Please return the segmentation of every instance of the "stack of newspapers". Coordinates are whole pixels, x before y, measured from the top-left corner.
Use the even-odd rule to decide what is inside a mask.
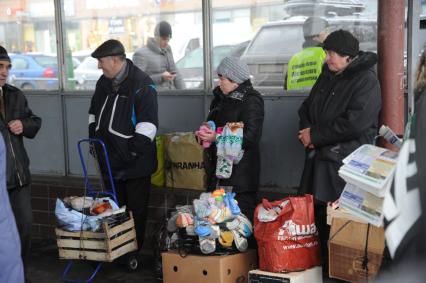
[[[391,186],[393,177],[395,171],[398,153],[379,147],[372,145],[362,145],[342,161],[344,162],[339,171],[339,175],[347,182],[339,200],[340,206],[356,216],[376,226],[381,226],[383,221],[383,215],[382,211],[384,198]]]

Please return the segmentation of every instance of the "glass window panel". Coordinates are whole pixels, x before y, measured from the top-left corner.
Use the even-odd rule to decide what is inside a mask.
[[[354,34],[360,42],[360,50],[377,51],[377,0],[343,0],[335,1],[319,0],[315,1],[309,0],[256,0],[250,1],[236,0],[231,2],[224,0],[212,0],[213,6],[213,46],[231,45],[240,46],[238,53],[232,52],[226,55],[240,56],[249,66],[252,78],[252,82],[255,86],[283,90],[287,71],[287,66],[292,56],[302,50],[306,41],[303,32],[303,24],[308,17],[312,16],[324,18],[329,23],[328,32],[342,28],[348,30]],[[213,57],[218,50],[213,49]],[[217,79],[214,79],[213,84],[217,84]]]
[[[8,83],[22,89],[31,90],[54,90],[58,89],[58,73],[56,51],[56,35],[54,16],[54,0],[16,0],[14,1],[0,1],[0,9],[3,13],[0,23],[0,44],[7,49],[12,62],[12,68],[9,74]]]
[[[116,39],[121,41],[125,47],[127,59],[133,60],[136,51],[138,65],[153,78],[160,93],[165,90],[172,90],[180,87],[187,88],[198,88],[203,86],[203,58],[201,52],[191,53],[202,46],[202,28],[201,1],[197,0],[162,1],[144,0],[110,0],[106,1],[90,0],[64,0],[65,20],[66,48],[66,62],[73,60],[75,68],[68,67],[67,71],[68,81],[67,90],[93,90],[102,72],[97,67],[97,61],[90,57],[93,50],[107,39]],[[168,44],[172,52],[172,56],[166,58],[161,52],[154,34],[155,26],[162,21],[167,21],[172,26],[172,36]],[[165,81],[162,75],[166,71],[178,71],[174,84]],[[172,67],[176,63],[177,69]]]

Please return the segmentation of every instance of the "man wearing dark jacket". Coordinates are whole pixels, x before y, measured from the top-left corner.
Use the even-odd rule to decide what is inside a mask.
[[[6,178],[10,201],[15,217],[21,241],[21,252],[23,261],[25,266],[30,250],[31,240],[32,212],[31,202],[29,160],[23,142],[23,137],[30,138],[34,138],[41,126],[41,119],[32,113],[28,105],[26,98],[20,90],[6,83],[10,68],[12,67],[11,62],[6,50],[0,46],[0,127],[6,146]]]
[[[343,159],[362,144],[372,144],[377,133],[379,114],[381,107],[380,87],[374,67],[377,62],[377,54],[359,51],[359,42],[349,31],[339,30],[330,34],[324,42],[323,47],[327,54],[321,75],[313,86],[309,96],[303,103],[299,110],[300,121],[298,138],[306,149],[305,165],[300,185],[300,193],[312,193],[316,200],[316,208],[315,215],[323,248],[323,256],[326,256],[326,242],[328,238],[328,228],[326,224],[326,203],[337,201],[344,187],[345,181],[337,175]]]
[[[92,57],[98,59],[98,66],[104,73],[98,80],[89,111],[89,137],[101,139],[106,145],[114,181],[116,185],[118,199],[120,206],[125,205],[133,212],[139,249],[141,248],[144,235],[150,191],[150,176],[156,169],[156,146],[154,141],[158,126],[158,117],[157,94],[152,80],[148,75],[133,65],[132,61],[126,59],[123,45],[118,40],[107,40],[92,53]],[[101,166],[102,173],[106,174],[106,167],[100,150],[96,150]]]

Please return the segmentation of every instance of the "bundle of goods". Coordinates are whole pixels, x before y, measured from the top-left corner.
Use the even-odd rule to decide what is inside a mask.
[[[75,259],[92,260],[100,262],[105,261],[110,262],[119,257],[127,253],[137,250],[136,232],[134,226],[134,221],[131,212],[127,212],[125,207],[119,208],[115,202],[109,197],[98,198],[84,197],[68,197],[63,200],[57,199],[55,211],[58,226],[55,230],[60,259]]]
[[[246,251],[248,247],[247,238],[251,236],[253,230],[252,225],[245,215],[242,214],[235,197],[235,193],[229,192],[225,193],[224,189],[218,189],[210,193],[202,193],[199,199],[195,199],[192,206],[178,207],[176,213],[169,219],[167,227],[168,231],[175,234],[170,238],[175,242],[177,247],[185,249],[185,253],[196,253],[200,250],[202,254],[225,253],[235,251]]]
[[[254,233],[258,244],[259,264],[259,269],[263,271],[276,272],[290,272],[308,269],[321,264],[320,251],[318,235],[314,217],[314,201],[312,195],[304,195],[306,196],[289,197],[276,201],[270,202],[265,199],[257,206],[254,217],[255,229]]]
[[[55,214],[57,219],[58,228],[68,231],[90,231],[94,232],[99,231],[103,220],[113,224],[118,224],[117,219],[122,219],[126,222],[125,211],[125,207],[121,208],[109,197],[98,198],[86,197],[82,197],[70,196],[72,197],[67,197],[62,200],[58,198],[56,202]],[[127,214],[127,219],[129,218]]]

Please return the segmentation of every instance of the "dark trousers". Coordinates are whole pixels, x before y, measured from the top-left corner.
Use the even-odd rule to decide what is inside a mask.
[[[15,218],[21,242],[21,254],[24,265],[24,272],[26,267],[30,253],[31,247],[31,230],[33,218],[32,214],[31,197],[31,189],[30,185],[19,188],[15,188],[8,191],[11,205]]]
[[[330,231],[330,226],[326,223],[327,217],[327,204],[322,202],[317,201],[314,208],[315,218],[315,223],[317,227],[319,236],[322,262],[323,273],[328,275],[328,262],[329,258],[328,249],[328,242]]]
[[[146,177],[126,180],[124,181],[122,180],[116,181],[116,191],[119,204],[120,207],[125,205],[128,210],[132,211],[135,223],[135,227],[137,239],[138,247],[139,251],[142,248],[145,232],[148,210],[149,199],[151,187],[151,177]]]

